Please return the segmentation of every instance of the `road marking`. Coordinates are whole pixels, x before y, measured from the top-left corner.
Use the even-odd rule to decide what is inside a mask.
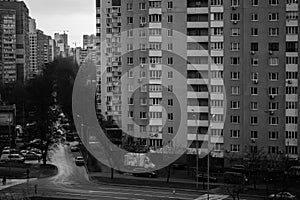
[[[210,200],[221,200],[225,199],[229,197],[229,195],[222,195],[214,194],[210,194],[209,197]],[[206,194],[203,195],[196,199],[194,200],[206,200],[208,195]]]
[[[161,194],[165,195],[172,194],[173,190],[171,192],[171,190],[168,192],[161,192],[150,190],[143,190],[133,189],[117,188],[106,187],[102,189],[118,190],[119,191],[124,191],[139,192],[146,192],[150,193]],[[196,194],[192,194],[180,193],[180,191],[175,193],[178,195],[181,195],[186,196],[195,197],[199,196]],[[151,189],[150,187],[149,189]]]
[[[82,194],[71,193],[65,192],[56,192],[56,194],[64,195],[75,196],[87,197],[87,196],[91,197],[95,197],[96,198],[100,196],[96,195]],[[101,197],[108,198],[119,199],[126,200],[130,199],[128,200],[146,200],[144,199],[138,199],[130,197],[123,197],[109,196],[105,195],[107,196],[101,195]]]

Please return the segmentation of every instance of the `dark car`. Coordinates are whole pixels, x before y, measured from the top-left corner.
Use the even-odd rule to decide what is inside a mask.
[[[147,169],[141,168],[135,168],[134,170],[133,168],[133,172],[132,174],[137,177],[143,177],[156,178],[158,177],[157,173],[153,171],[148,171]]]
[[[207,181],[208,179],[208,175],[204,173],[198,173],[200,174],[196,175],[196,179],[198,176],[198,181]],[[209,181],[212,182],[217,182],[217,178],[212,176],[209,176]]]
[[[225,183],[234,184],[247,184],[249,180],[248,179],[245,174],[234,172],[225,172],[224,175],[224,181]]]
[[[41,159],[41,155],[34,152],[27,152],[24,156],[26,160],[37,160]]]
[[[76,157],[75,158],[75,164],[79,166],[84,165],[85,161],[84,163],[84,158],[82,156],[78,156]]]

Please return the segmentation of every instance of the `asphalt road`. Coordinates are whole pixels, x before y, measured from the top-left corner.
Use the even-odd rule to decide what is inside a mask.
[[[58,149],[53,154],[51,157],[51,162],[57,166],[59,170],[58,175],[50,178],[40,179],[23,184],[11,187],[11,188],[3,190],[2,193],[25,194],[32,195],[35,191],[35,184],[37,187],[37,195],[46,196],[53,196],[74,199],[99,199],[108,200],[112,199],[131,200],[149,200],[156,199],[154,200],[174,199],[191,200],[196,199],[202,195],[203,193],[192,191],[174,191],[171,189],[158,189],[134,187],[132,186],[128,187],[121,185],[100,185],[89,181],[85,167],[81,166],[81,167],[75,165],[74,158],[74,154],[70,152],[69,146],[64,146],[60,145]]]
[[[30,181],[26,183],[15,186],[2,190],[0,194],[7,193],[12,193],[17,196],[29,196],[34,195],[40,196],[59,197],[73,199],[83,199],[112,200],[168,200],[172,199],[181,200],[195,200],[193,199],[202,200],[207,199],[207,194],[200,192],[196,192],[192,190],[176,190],[165,188],[137,187],[133,186],[115,185],[97,184],[89,181],[88,175],[84,166],[79,167],[75,165],[74,158],[78,153],[71,153],[69,146],[60,145],[56,151],[52,153],[51,162],[57,166],[60,172],[54,177]],[[216,200],[229,199],[228,195],[215,195],[210,196],[210,200]],[[254,197],[242,197],[242,199],[252,200],[260,198]],[[35,186],[37,190],[35,195]]]

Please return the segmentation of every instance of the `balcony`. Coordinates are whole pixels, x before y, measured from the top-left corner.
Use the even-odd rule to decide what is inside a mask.
[[[160,14],[161,16],[162,12],[162,9],[160,8],[149,8],[149,15],[156,14]]]

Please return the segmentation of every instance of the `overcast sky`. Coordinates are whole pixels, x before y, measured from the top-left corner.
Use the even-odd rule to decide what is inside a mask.
[[[81,47],[82,43],[82,34],[95,34],[96,30],[95,26],[96,21],[95,0],[24,0],[24,1],[29,9],[29,13],[32,18],[36,19],[37,24],[37,28],[43,30],[47,35],[51,35],[53,37],[54,33],[57,32],[63,33],[64,29],[69,31],[69,45],[74,46],[74,42],[81,43],[76,45]]]

